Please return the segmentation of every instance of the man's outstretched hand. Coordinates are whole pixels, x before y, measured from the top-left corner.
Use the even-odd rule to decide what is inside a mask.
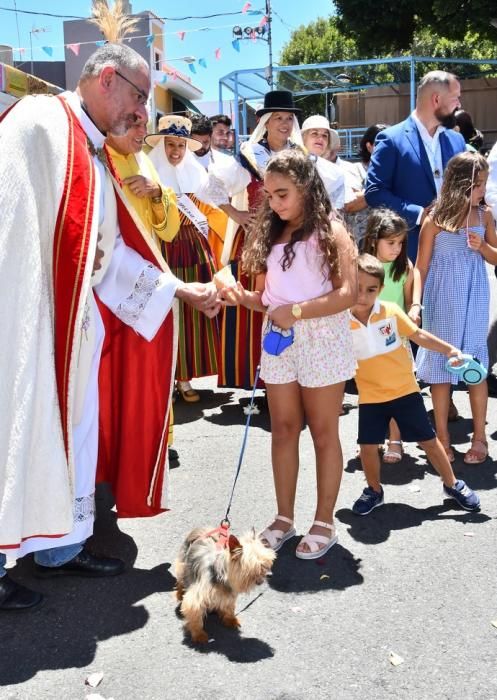
[[[209,318],[213,318],[219,311],[221,306],[218,300],[217,289],[213,283],[204,284],[200,283],[184,283],[179,286],[176,291],[176,297],[200,311],[206,314]]]

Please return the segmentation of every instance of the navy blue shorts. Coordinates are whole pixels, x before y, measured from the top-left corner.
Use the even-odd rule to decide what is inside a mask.
[[[403,441],[420,443],[435,438],[435,432],[429,420],[421,393],[417,392],[389,401],[378,403],[367,403],[359,404],[359,427],[358,444],[381,444],[387,436],[389,423],[392,418],[396,421],[399,427]]]

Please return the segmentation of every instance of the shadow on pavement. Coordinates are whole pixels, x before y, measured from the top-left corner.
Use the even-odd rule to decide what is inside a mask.
[[[179,425],[193,422],[199,420],[204,417],[204,411],[213,409],[228,403],[232,400],[233,391],[224,391],[224,392],[209,390],[198,390],[200,397],[200,401],[195,403],[189,403],[178,397],[174,404],[174,422]]]
[[[423,509],[419,509],[406,504],[387,503],[366,516],[358,516],[348,509],[342,509],[336,512],[335,516],[339,521],[348,526],[348,531],[352,538],[365,544],[377,544],[387,541],[392,531],[422,526],[423,522],[445,519],[475,525],[486,522],[491,519],[489,515],[479,512],[473,513],[464,511],[452,512],[453,505],[446,504]]]
[[[239,403],[224,405],[221,406],[221,413],[217,413],[205,417],[205,420],[216,425],[223,425],[227,426],[240,425],[244,426],[246,424],[247,416],[244,412],[244,408],[249,405],[250,399],[242,399]],[[260,428],[266,431],[270,432],[271,428],[269,413],[260,399],[255,401],[259,409],[259,414],[252,414],[250,424],[251,426]]]
[[[216,615],[212,614],[207,617],[205,624],[205,628],[209,635],[209,643],[200,645],[192,643],[187,634],[183,641],[183,645],[202,654],[209,654],[213,653],[225,656],[229,661],[239,663],[254,663],[274,656],[274,649],[262,640],[255,638],[243,637],[243,627],[241,631],[227,628],[222,625]]]
[[[415,480],[423,480],[426,474],[437,475],[437,473],[428,461],[423,453],[418,457],[413,457],[405,451],[402,460],[395,464],[381,463],[381,482],[385,485],[406,485]],[[478,465],[466,465],[463,460],[465,452],[460,452],[454,449],[456,459],[452,465],[456,478],[465,480],[471,488],[477,491],[494,489],[497,485],[497,463],[489,457],[486,461]],[[347,474],[362,470],[360,458],[349,459],[344,470]],[[404,447],[409,451],[409,444]]]
[[[354,557],[351,552],[339,544],[334,545],[322,558],[314,560],[300,560],[295,555],[295,548],[300,540],[298,536],[288,541],[280,551],[274,564],[272,574],[268,579],[268,583],[271,588],[283,593],[312,593],[330,589],[337,590],[344,590],[349,587],[362,584],[364,580],[359,571],[361,564],[361,560]]]
[[[194,644],[188,633],[184,631],[183,645],[202,654],[216,653],[224,656],[230,661],[240,663],[254,663],[274,656],[274,649],[264,642],[256,638],[249,638],[243,637],[243,616],[241,620],[242,625],[241,629],[234,629],[223,626],[216,613],[212,613],[206,617],[204,627],[209,636],[209,642],[205,644]],[[180,605],[178,604],[175,611],[178,619],[183,620],[180,611]],[[253,601],[241,610],[237,610],[237,616],[252,605]]]
[[[100,641],[131,633],[145,626],[149,618],[148,610],[138,603],[154,593],[172,591],[176,582],[169,570],[170,563],[162,564],[150,570],[132,568],[137,556],[137,548],[132,538],[119,530],[115,513],[109,510],[109,494],[99,489],[95,534],[88,543],[90,551],[120,557],[127,563],[126,573],[114,578],[99,578],[63,577],[41,580],[32,575],[32,556],[23,558],[12,572],[12,577],[33,589],[41,591],[45,596],[45,603],[38,610],[21,613],[2,613],[0,620],[1,651],[0,685],[19,684],[35,676],[39,671],[86,667],[93,662]]]
[[[460,417],[456,421],[449,422],[448,427],[450,436],[451,444],[464,444],[469,442],[473,429],[473,423],[471,418]],[[434,426],[433,411],[429,411],[429,416],[430,420]]]
[[[392,464],[381,462],[381,480],[383,484],[398,485],[404,485],[410,483],[412,480],[424,478],[426,465],[420,462],[414,457],[409,454],[405,453],[402,459],[399,463]],[[344,470],[347,473],[362,472],[361,460],[357,457],[349,460]]]

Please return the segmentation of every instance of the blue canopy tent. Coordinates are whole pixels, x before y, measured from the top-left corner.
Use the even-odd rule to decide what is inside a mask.
[[[424,72],[435,68],[448,69],[457,73],[457,66],[478,66],[478,77],[497,73],[497,60],[489,59],[470,59],[406,56],[348,61],[342,61],[292,66],[273,66],[272,70],[277,88],[291,90],[297,99],[302,96],[345,92],[362,91],[381,86],[397,86],[403,83],[410,83],[410,110],[414,110],[416,98],[416,77],[421,67]],[[222,77],[219,82],[219,110],[223,109],[224,89],[233,92],[235,105],[239,105],[239,109],[234,109],[234,124],[236,135],[236,144],[247,135],[247,103],[251,101],[262,102],[265,94],[269,89],[269,72],[267,67],[237,70]],[[353,130],[342,130],[345,137],[345,151],[349,150]],[[355,130],[362,132],[362,128]]]

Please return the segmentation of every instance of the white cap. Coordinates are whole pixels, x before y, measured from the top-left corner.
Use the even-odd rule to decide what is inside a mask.
[[[301,129],[302,132],[312,129],[325,129],[331,132],[330,125],[328,120],[325,116],[319,115],[314,115],[307,118],[303,123]]]
[[[339,135],[337,131],[331,128],[328,120],[325,116],[319,115],[314,115],[307,118],[303,123],[301,129],[302,133],[308,130],[315,129],[326,129],[329,133],[329,147],[332,151],[340,149],[341,144]]]

